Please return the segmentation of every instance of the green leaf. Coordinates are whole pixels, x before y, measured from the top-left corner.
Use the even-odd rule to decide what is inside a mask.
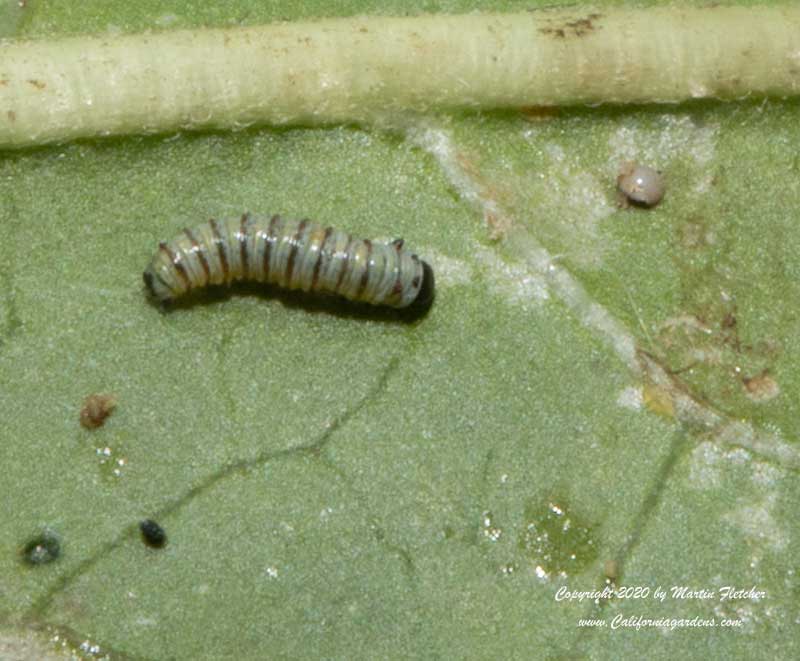
[[[793,658],[800,654],[796,632],[800,382],[797,376],[800,231],[795,218],[800,127],[797,101],[760,100],[647,108],[606,108],[430,117],[398,128],[350,127],[187,134],[92,141],[0,154],[0,460],[4,515],[0,521],[0,651],[39,658],[52,649],[90,658],[174,659],[219,658],[698,658]],[[239,289],[164,313],[145,299],[140,277],[158,242],[207,219],[248,211],[314,218],[364,237],[405,239],[437,272],[437,297],[427,317],[411,323],[332,302]],[[238,2],[212,6],[175,2],[3,4],[0,34],[47,36],[73,32],[236,24],[334,14],[469,11],[478,3],[276,3]],[[662,203],[651,210],[619,207],[614,179],[623,160],[637,160],[663,170],[668,190]],[[78,425],[81,402],[91,393],[114,393],[118,405],[102,427],[89,431]],[[23,547],[42,533],[58,540],[59,556],[50,563],[26,564]],[[137,526],[150,517],[168,534],[163,550],[145,546]],[[608,583],[650,590],[646,595],[593,599]],[[722,600],[725,586],[765,592]],[[496,2],[491,9],[526,9],[531,3]],[[715,628],[669,622],[714,618]],[[671,594],[680,585],[715,596]],[[661,628],[636,620],[668,618]]]

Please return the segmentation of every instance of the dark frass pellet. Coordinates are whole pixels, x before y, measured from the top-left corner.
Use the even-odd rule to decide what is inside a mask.
[[[81,409],[79,418],[81,426],[87,429],[95,429],[101,427],[104,423],[106,419],[113,411],[116,406],[116,399],[113,395],[97,394],[93,394],[86,397],[84,401]]]
[[[60,543],[56,536],[51,533],[44,533],[27,542],[23,548],[21,554],[24,563],[30,566],[37,566],[51,563],[59,558],[60,554]]]
[[[152,520],[147,519],[140,522],[139,526],[144,542],[149,546],[153,548],[162,548],[166,543],[166,534],[164,530],[159,524]]]

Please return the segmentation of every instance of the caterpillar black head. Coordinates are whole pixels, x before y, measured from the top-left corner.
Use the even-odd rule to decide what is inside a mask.
[[[163,293],[169,291],[165,286],[160,278],[150,268],[142,273],[143,280],[147,294],[151,302],[156,303],[161,303],[167,305],[172,301],[171,295]]]
[[[144,271],[142,275],[144,284],[148,294],[151,298],[156,299],[156,293],[153,284],[153,275],[148,271]]]
[[[435,280],[432,267],[424,260],[420,260],[423,270],[423,275],[419,290],[416,297],[407,310],[413,314],[421,316],[427,313],[431,306],[435,297]]]

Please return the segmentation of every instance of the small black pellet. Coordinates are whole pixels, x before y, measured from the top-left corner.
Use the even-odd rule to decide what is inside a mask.
[[[27,542],[23,548],[21,554],[24,563],[31,566],[36,566],[48,564],[58,559],[60,555],[60,544],[56,536],[51,533],[44,533]]]
[[[152,520],[147,519],[140,522],[139,526],[141,531],[144,542],[149,546],[153,548],[161,548],[165,545],[167,540],[165,531],[159,524]]]

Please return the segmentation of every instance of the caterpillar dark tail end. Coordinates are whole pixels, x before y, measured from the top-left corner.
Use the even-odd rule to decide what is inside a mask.
[[[430,308],[435,297],[435,280],[432,267],[424,260],[420,260],[423,268],[423,278],[417,296],[407,309],[413,316],[422,316],[426,314]]]

